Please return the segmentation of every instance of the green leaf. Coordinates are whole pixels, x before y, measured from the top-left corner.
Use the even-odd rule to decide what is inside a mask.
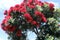
[[[43,11],[42,7],[38,5],[36,5],[37,10],[39,11]]]
[[[50,36],[45,39],[46,40],[53,40],[55,38],[52,36]]]

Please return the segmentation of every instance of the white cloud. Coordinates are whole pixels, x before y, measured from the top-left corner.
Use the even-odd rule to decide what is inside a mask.
[[[6,9],[7,7],[7,9],[11,7],[9,6],[15,6],[13,5],[18,4],[22,2],[22,0],[3,0],[1,1],[0,2],[0,9],[4,9],[5,8]]]
[[[5,40],[1,38],[0,38],[0,40]]]
[[[27,36],[28,39],[31,40],[35,40],[37,36],[36,35],[34,32],[30,31],[28,31]]]

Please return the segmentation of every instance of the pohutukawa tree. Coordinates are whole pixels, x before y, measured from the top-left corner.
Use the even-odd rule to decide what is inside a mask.
[[[27,30],[33,31],[37,36],[36,40],[55,40],[55,39],[60,37],[60,28],[58,24],[59,23],[58,18],[60,17],[55,15],[57,15],[57,12],[59,16],[59,13],[56,9],[55,11],[54,4],[46,2],[42,2],[37,0],[25,0],[20,4],[16,4],[16,5],[12,7],[11,6],[9,10],[5,10],[4,15],[5,15],[5,19],[3,20],[1,26],[2,24],[2,29],[9,35],[8,39],[9,37],[9,40],[28,40],[26,39],[27,35]]]

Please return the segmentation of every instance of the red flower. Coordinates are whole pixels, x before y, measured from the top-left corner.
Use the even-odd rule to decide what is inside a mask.
[[[8,13],[7,13],[10,17],[11,15],[12,10],[8,10]]]
[[[20,37],[21,35],[22,37],[21,30],[19,30],[16,32],[16,36]]]
[[[28,0],[29,3],[32,3],[33,0]]]
[[[36,3],[39,4],[37,5],[43,6],[43,3],[40,1]]]
[[[8,20],[12,17],[10,16],[5,16],[6,23],[7,21],[8,23]]]
[[[27,5],[29,8],[35,8],[35,6],[30,4],[29,2]]]
[[[19,11],[20,13],[24,7],[25,6],[21,6],[20,4]]]
[[[6,17],[2,22],[2,24],[7,24],[8,20]]]
[[[10,32],[11,32],[15,31],[16,27],[14,26],[11,27],[7,30]]]
[[[17,3],[14,8],[13,6],[13,11],[19,11],[20,7],[19,3],[18,5]]]
[[[14,7],[13,10],[14,11],[19,11],[19,6],[18,8],[16,7]]]
[[[26,6],[25,8],[23,3],[21,6],[20,4],[19,11],[19,12],[23,12],[26,13],[27,11],[26,10]]]
[[[47,22],[47,20],[43,15],[42,20],[43,22]]]
[[[50,2],[49,7],[53,8],[54,6],[55,5],[51,3]]]
[[[24,7],[20,9],[20,11],[26,13],[27,11],[25,7]]]
[[[40,25],[41,24],[37,24],[36,28],[37,26],[39,29]]]
[[[54,10],[54,4],[50,3],[49,6],[50,10]]]
[[[18,7],[21,9],[25,7],[23,6]]]
[[[32,21],[32,25],[37,25],[37,22],[36,21]]]
[[[2,27],[2,28],[5,32],[7,29],[6,27]]]
[[[22,1],[24,2],[28,1],[26,0]]]
[[[15,7],[17,8],[21,5],[18,4],[16,4]]]
[[[6,23],[6,19],[5,18],[2,22],[2,24],[5,24]]]
[[[7,25],[5,26],[4,26],[1,28],[5,31],[7,31],[11,32],[15,31],[16,27],[15,26]]]
[[[5,17],[8,21],[11,17],[12,16],[5,16]]]
[[[4,13],[4,15],[7,15],[7,10],[5,10]]]
[[[37,26],[35,27],[40,27],[40,24],[35,21],[32,21],[31,24]]]
[[[35,11],[35,15],[38,16],[43,17],[44,15],[44,14],[38,11]]]
[[[30,6],[32,4],[28,3],[27,6]]]
[[[7,26],[3,26],[2,28],[4,31],[8,31],[8,29],[12,26],[8,25]]]
[[[46,18],[44,17],[43,13],[39,12],[40,11],[35,11],[35,15],[38,16],[40,16],[43,22],[47,22]]]
[[[24,2],[20,4],[20,6],[24,6],[25,4],[25,2]]]
[[[15,7],[10,7],[10,10],[13,11],[13,8]]]
[[[37,16],[41,16],[41,12],[37,11],[35,11],[35,15]]]
[[[35,6],[33,5],[28,6],[31,8],[35,8]]]
[[[7,15],[11,16],[12,11],[13,13],[14,7],[9,7],[11,8],[7,11]]]
[[[38,0],[35,0],[36,3]]]
[[[35,4],[38,5],[43,6],[43,3],[40,1],[35,0]]]
[[[33,19],[29,13],[25,13],[24,16],[28,22],[31,22]]]
[[[10,20],[10,16],[6,16],[4,20],[3,19],[2,24],[7,25],[8,23],[9,18]]]

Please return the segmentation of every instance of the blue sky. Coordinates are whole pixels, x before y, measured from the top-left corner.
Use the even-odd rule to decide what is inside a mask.
[[[0,0],[0,25],[3,19],[4,19],[4,15],[3,14],[4,10],[7,10],[11,7],[9,6],[14,6],[15,4],[19,4],[24,0]],[[0,28],[0,40],[7,40],[8,35]],[[56,8],[60,7],[59,3],[60,5],[60,0],[40,0],[42,1],[46,1],[50,3],[51,1],[54,5],[55,3],[55,8]],[[28,32],[28,37],[30,40],[34,40],[36,36],[33,32],[29,31],[31,32]]]

